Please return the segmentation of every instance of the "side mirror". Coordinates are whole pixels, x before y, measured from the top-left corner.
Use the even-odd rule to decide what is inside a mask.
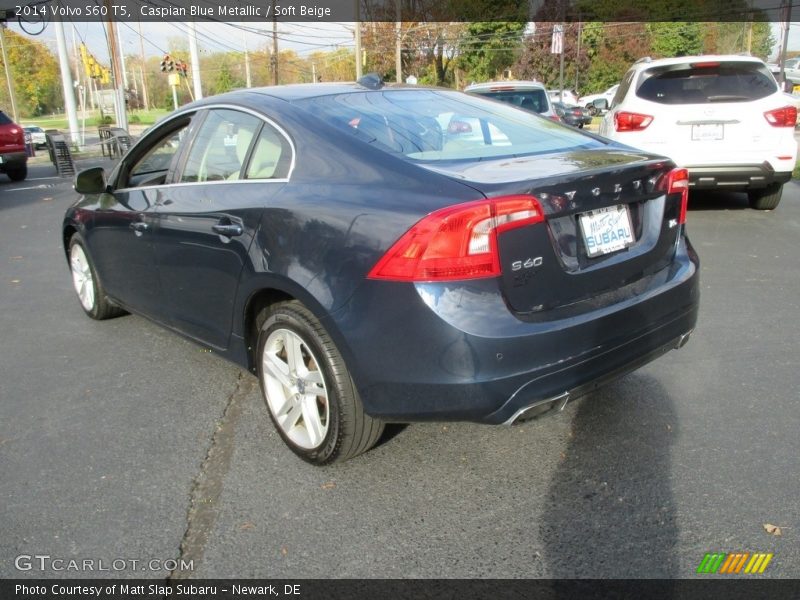
[[[604,98],[594,99],[593,103],[597,111],[604,111],[608,109],[608,100]]]
[[[103,167],[94,167],[79,172],[75,177],[74,182],[74,187],[75,191],[81,194],[97,194],[107,192],[107,186],[105,174]]]

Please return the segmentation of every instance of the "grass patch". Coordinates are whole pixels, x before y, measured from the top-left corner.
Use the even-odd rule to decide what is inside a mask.
[[[792,173],[792,178],[795,179],[800,179],[800,161],[798,162],[797,162],[795,167]]]
[[[46,129],[54,129],[65,130],[69,129],[68,119],[65,114],[58,114],[45,117],[27,118],[21,120],[21,124],[25,126],[30,125],[36,125]],[[161,109],[153,109],[148,111],[140,110],[128,112],[128,116],[129,124],[151,125],[171,111]],[[86,128],[96,128],[100,118],[100,111],[87,111],[86,116]],[[78,125],[81,127],[83,122],[79,111]]]

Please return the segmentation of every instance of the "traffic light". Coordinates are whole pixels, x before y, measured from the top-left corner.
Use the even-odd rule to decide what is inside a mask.
[[[185,61],[179,60],[176,64],[176,68],[179,74],[185,77],[187,76],[188,65]]]
[[[163,72],[174,71],[174,63],[169,54],[165,55],[160,63],[160,70]]]

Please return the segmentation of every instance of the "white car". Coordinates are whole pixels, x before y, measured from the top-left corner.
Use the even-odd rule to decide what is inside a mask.
[[[46,146],[47,142],[46,135],[44,131],[41,127],[35,126],[22,126],[25,133],[30,135],[31,141],[37,149]]]
[[[565,89],[563,93],[559,90],[548,90],[547,93],[550,98],[552,102],[561,102],[564,104],[571,105],[573,106],[578,105],[579,101],[576,95],[572,91]]]
[[[595,104],[595,100],[605,99],[609,107],[619,87],[619,84],[615,84],[606,90],[600,93],[587,95],[580,98],[574,103],[578,105],[589,109],[592,114],[596,114],[597,110],[597,106]]]
[[[475,94],[505,102],[522,109],[537,113],[552,120],[561,122],[553,107],[549,96],[543,84],[539,82],[527,81],[498,81],[469,85],[463,90],[467,93]]]
[[[689,169],[690,187],[698,189],[725,189],[747,191],[751,207],[771,210],[779,204],[784,183],[790,180],[796,163],[798,148],[793,134],[798,110],[781,90],[764,62],[756,57],[705,55],[654,60],[640,59],[626,73],[608,112],[600,123],[599,134],[633,147],[670,157],[678,166]]]

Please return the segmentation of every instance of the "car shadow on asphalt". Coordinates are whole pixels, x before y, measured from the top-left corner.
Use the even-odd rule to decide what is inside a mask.
[[[671,488],[671,467],[670,448],[677,435],[677,419],[671,395],[656,378],[642,372],[637,372],[580,400],[571,430],[568,445],[549,487],[546,507],[540,519],[540,533],[550,576],[557,579],[592,578],[673,578],[680,575],[675,550],[678,539],[677,511]],[[566,586],[563,594],[575,594],[574,586]]]
[[[750,210],[748,199],[746,193],[738,193],[727,191],[720,192],[716,191],[700,190],[692,190],[689,197],[688,208],[690,219],[692,211],[712,211],[735,210]]]

